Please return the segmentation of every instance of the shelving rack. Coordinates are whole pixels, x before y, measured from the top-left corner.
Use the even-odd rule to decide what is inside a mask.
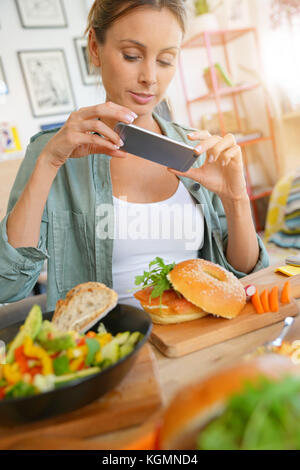
[[[238,107],[237,99],[237,95],[263,86],[259,82],[255,82],[238,86],[218,88],[218,81],[213,59],[213,46],[223,46],[227,72],[231,75],[231,70],[227,45],[228,43],[241,37],[247,34],[253,34],[255,41],[257,53],[259,70],[262,70],[262,65],[260,49],[257,32],[255,28],[245,28],[243,29],[229,30],[207,31],[202,32],[189,39],[182,45],[182,49],[199,48],[205,48],[207,52],[208,65],[210,69],[210,73],[213,91],[190,100],[187,91],[187,84],[185,79],[183,61],[182,57],[179,58],[179,69],[188,116],[191,127],[197,127],[193,121],[191,107],[194,103],[206,100],[214,100],[216,104],[221,133],[223,137],[227,133],[224,122],[224,118],[221,107],[221,101],[223,97],[231,97],[233,102],[233,107],[238,128],[242,132],[241,120]],[[277,173],[279,175],[279,163],[272,116],[270,105],[267,97],[264,92],[265,107],[267,115],[269,131],[269,135],[254,139],[245,140],[239,144],[243,149],[243,156],[247,189],[251,203],[257,231],[261,231],[262,227],[260,222],[258,209],[256,201],[271,194],[273,188],[265,188],[267,189],[256,194],[254,191],[248,166],[248,160],[246,150],[247,146],[256,144],[262,142],[271,141],[272,145],[274,162]]]

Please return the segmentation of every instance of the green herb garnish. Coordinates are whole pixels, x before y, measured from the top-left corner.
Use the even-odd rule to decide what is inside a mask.
[[[300,377],[286,377],[277,382],[261,376],[260,381],[254,385],[247,382],[243,391],[231,397],[226,405],[225,409],[221,415],[206,426],[198,436],[197,445],[197,450],[300,450]]]
[[[160,311],[162,308],[162,296],[164,291],[167,290],[172,289],[172,286],[167,278],[167,274],[175,267],[176,263],[174,262],[171,264],[165,264],[162,258],[157,257],[149,263],[149,272],[144,271],[144,274],[135,277],[135,285],[139,285],[142,284],[142,289],[150,286],[154,287],[150,295],[150,303],[153,298],[160,296]],[[175,291],[180,298],[181,294]]]

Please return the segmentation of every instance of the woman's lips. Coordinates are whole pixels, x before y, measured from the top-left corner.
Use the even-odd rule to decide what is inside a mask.
[[[151,101],[154,97],[154,95],[142,95],[134,93],[130,91],[129,92],[135,101],[140,104],[145,104]]]

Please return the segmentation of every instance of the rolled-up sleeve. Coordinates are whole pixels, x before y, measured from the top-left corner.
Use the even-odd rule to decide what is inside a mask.
[[[20,167],[12,189],[10,194],[6,216],[0,223],[0,303],[7,303],[17,301],[22,299],[29,295],[33,288],[43,267],[45,260],[49,257],[47,251],[47,231],[48,223],[46,207],[45,207],[40,228],[40,235],[37,247],[23,247],[15,248],[8,242],[7,229],[7,220],[15,204],[22,193],[27,182],[34,168],[37,155],[31,143],[27,149],[24,159]]]

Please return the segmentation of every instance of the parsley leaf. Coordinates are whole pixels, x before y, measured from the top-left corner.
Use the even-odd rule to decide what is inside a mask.
[[[165,290],[173,289],[166,275],[175,267],[176,263],[174,262],[170,264],[165,264],[162,258],[157,257],[149,263],[149,271],[144,271],[144,274],[135,277],[135,285],[139,285],[142,284],[142,289],[151,286],[153,287],[150,297],[150,303],[153,298],[160,296],[160,310],[162,307],[162,296]],[[181,294],[174,290],[180,298]]]

